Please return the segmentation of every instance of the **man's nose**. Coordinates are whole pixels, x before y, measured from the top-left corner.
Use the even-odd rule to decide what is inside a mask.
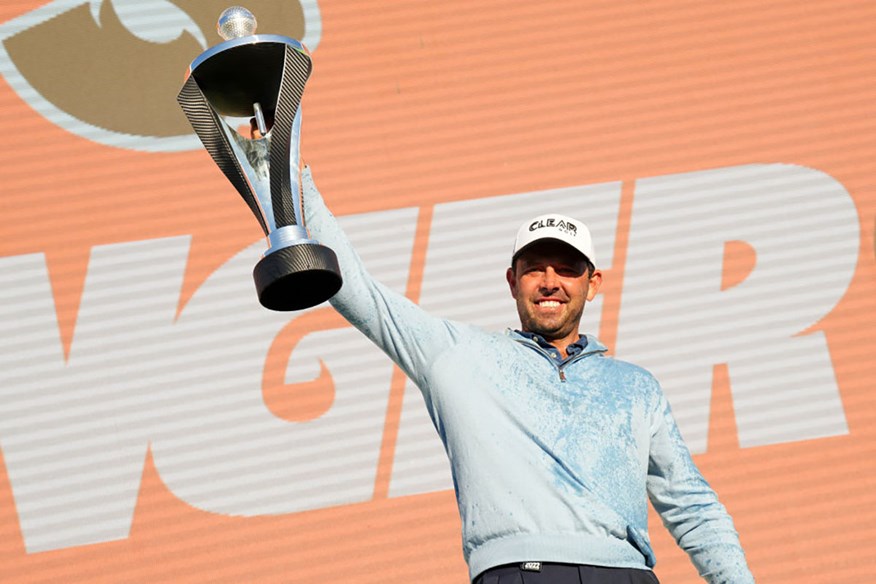
[[[559,285],[558,277],[556,272],[553,267],[549,266],[544,270],[541,285],[543,289],[552,291],[558,289]]]

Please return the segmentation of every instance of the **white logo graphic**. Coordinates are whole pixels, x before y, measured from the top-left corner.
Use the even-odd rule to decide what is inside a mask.
[[[201,148],[201,144],[188,125],[175,100],[188,64],[204,50],[222,40],[215,33],[215,21],[227,4],[214,0],[193,1],[177,0],[185,9],[168,0],[57,0],[0,25],[0,72],[13,90],[42,116],[71,133],[104,145],[149,152],[174,152]],[[299,37],[312,53],[321,38],[321,19],[317,0],[251,0],[251,7],[265,16],[265,32]],[[280,18],[290,6],[298,10],[295,23]]]
[[[383,354],[353,328],[309,332],[291,352],[285,382],[302,383],[320,376],[320,359],[332,375],[336,394],[330,409],[315,419],[295,423],[273,416],[262,399],[262,376],[271,342],[298,313],[272,313],[258,306],[250,274],[264,243],[248,247],[210,275],[176,317],[189,248],[187,236],[93,247],[69,357],[65,362],[45,259],[41,254],[0,258],[0,442],[28,553],[128,538],[147,449],[168,489],[199,510],[238,516],[281,514],[372,500],[393,368]],[[804,332],[830,312],[847,290],[856,266],[860,237],[857,211],[846,189],[821,171],[787,165],[752,165],[639,180],[634,197],[617,337],[617,356],[649,367],[660,379],[692,451],[706,452],[713,365],[727,362],[741,447],[750,447],[846,434],[848,430],[826,338],[822,332]],[[585,217],[605,254],[603,268],[611,269],[621,190],[620,182],[436,205],[433,213],[420,304],[433,313],[497,330],[516,323],[516,313],[502,276],[509,261],[508,246],[521,218],[533,216],[549,199],[556,211]],[[416,389],[409,383],[405,391],[389,494],[401,496],[452,488],[444,452]],[[399,209],[341,218],[345,228],[374,276],[398,292],[406,289],[417,209]],[[721,291],[724,242],[745,241],[757,252],[757,264],[745,281]],[[585,330],[599,331],[600,302],[585,314]],[[478,231],[479,254],[472,254],[464,234]],[[395,234],[390,247],[382,234],[390,230]]]

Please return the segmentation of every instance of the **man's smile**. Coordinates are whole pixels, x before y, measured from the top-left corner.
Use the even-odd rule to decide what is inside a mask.
[[[536,306],[545,309],[559,308],[564,302],[560,300],[552,298],[548,298],[546,299],[540,299],[535,302]]]

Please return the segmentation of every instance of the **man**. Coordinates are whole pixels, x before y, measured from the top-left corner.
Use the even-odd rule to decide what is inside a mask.
[[[656,583],[652,568],[655,562],[647,531],[648,497],[681,547],[686,550],[702,576],[710,583],[741,584],[753,582],[730,517],[692,462],[656,380],[643,369],[605,356],[606,348],[590,335],[579,335],[578,326],[586,303],[595,297],[601,282],[588,230],[581,222],[559,215],[546,215],[526,222],[519,231],[506,277],[520,317],[521,329],[500,334],[431,316],[408,300],[372,279],[324,204],[307,168],[303,175],[306,222],[314,237],[337,252],[345,284],[330,303],[351,323],[385,351],[421,389],[429,413],[449,456],[463,532],[463,550],[472,581],[478,584]]]

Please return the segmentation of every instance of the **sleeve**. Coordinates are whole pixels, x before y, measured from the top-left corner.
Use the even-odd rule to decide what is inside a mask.
[[[337,255],[343,281],[341,289],[330,301],[333,307],[349,322],[378,346],[422,389],[427,386],[424,377],[432,361],[445,349],[455,342],[458,329],[452,322],[432,316],[410,300],[373,279],[335,218],[326,206],[314,183],[310,168],[306,167],[302,175],[303,197],[306,224],[315,240],[331,248]]]
[[[647,485],[651,503],[678,544],[689,556],[701,576],[711,584],[748,584],[754,581],[731,518],[713,490],[698,470],[680,433],[667,400],[661,390],[658,407],[652,419],[650,452]]]

